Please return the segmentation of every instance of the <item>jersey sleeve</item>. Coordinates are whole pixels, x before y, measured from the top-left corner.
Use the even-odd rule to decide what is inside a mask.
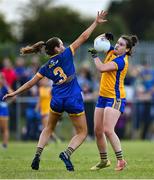
[[[46,73],[46,65],[42,65],[44,66],[40,66],[42,67],[38,70],[37,75],[37,76],[42,77],[44,77]]]
[[[72,51],[72,55],[74,56],[75,52],[72,46],[70,46],[70,50]]]
[[[106,53],[107,55],[110,51],[114,50],[114,47],[112,46],[110,46],[110,48]]]
[[[118,58],[120,57],[116,58],[112,61],[116,64],[117,70],[121,70],[120,71],[124,69],[125,63],[124,59],[122,58]]]
[[[66,58],[71,58],[72,60],[74,53],[73,55],[74,51],[73,48],[70,46],[69,48],[68,46],[62,54],[62,55],[64,58],[68,57]]]

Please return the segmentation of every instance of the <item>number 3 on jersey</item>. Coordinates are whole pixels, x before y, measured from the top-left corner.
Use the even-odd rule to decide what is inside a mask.
[[[59,80],[59,83],[65,82],[66,78],[67,80],[67,75],[66,75],[61,67],[56,67],[53,72],[55,74],[53,75],[58,75],[59,73],[59,75],[62,79]]]

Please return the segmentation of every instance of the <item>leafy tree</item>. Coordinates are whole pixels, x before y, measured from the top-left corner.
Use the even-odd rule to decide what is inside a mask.
[[[153,22],[149,25],[149,29],[148,27],[144,33],[144,36],[146,40],[150,41],[154,40],[154,22]]]
[[[60,37],[63,41],[69,43],[73,41],[92,23],[93,19],[88,18],[84,19],[79,13],[67,7],[53,7],[52,2],[53,1],[45,0],[46,1],[37,0],[39,1],[31,0],[29,5],[22,10],[22,12],[24,12],[23,16],[23,20],[21,24],[22,28],[22,35],[21,42],[23,43],[36,42],[39,40],[46,40],[54,36]],[[113,18],[109,17],[109,23],[104,24],[106,25],[101,25],[96,29],[92,35],[89,40],[92,41],[97,36],[107,31],[115,31],[116,33],[117,34],[126,29],[125,27],[121,17]]]
[[[117,15],[121,16],[129,29],[130,32],[138,35],[140,39],[145,40],[153,39],[154,41],[153,28],[153,21],[154,13],[153,9],[154,5],[154,1],[152,0],[141,0],[143,1],[135,0],[124,0],[126,1],[112,2],[112,3],[109,9],[110,12],[112,12],[113,16],[117,16]]]
[[[11,42],[16,40],[14,36],[12,35],[11,30],[11,25],[5,22],[4,17],[4,16],[0,14],[0,42],[2,43],[7,42]]]
[[[44,1],[41,4],[41,1],[35,1],[31,0],[31,1],[27,8],[31,13],[28,13],[28,15],[24,15],[23,18],[22,24],[23,30],[23,35],[21,41],[25,43],[30,42],[35,42],[39,40],[46,40],[51,37],[56,36],[57,36],[68,42],[72,41],[72,39],[76,38],[76,33],[78,34],[84,30],[86,26],[86,25],[85,21],[81,19],[79,14],[78,13],[73,11],[66,7],[59,7],[53,8],[48,0]],[[23,12],[27,12],[26,8]]]

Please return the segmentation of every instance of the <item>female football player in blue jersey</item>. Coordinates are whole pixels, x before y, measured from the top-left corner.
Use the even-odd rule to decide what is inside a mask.
[[[40,156],[50,136],[54,130],[58,120],[60,117],[63,111],[66,111],[69,115],[72,121],[76,131],[76,135],[72,138],[66,150],[60,153],[59,157],[65,164],[68,171],[74,171],[74,168],[70,160],[71,155],[82,143],[85,139],[87,134],[87,128],[85,115],[84,110],[83,100],[81,94],[81,90],[78,84],[75,71],[73,59],[75,52],[89,37],[98,24],[103,23],[107,21],[105,18],[107,13],[105,11],[101,11],[97,16],[93,23],[72,43],[69,47],[65,48],[61,39],[54,37],[50,39],[46,42],[41,41],[31,46],[26,47],[21,49],[21,53],[24,55],[26,54],[42,52],[44,50],[46,54],[50,56],[50,58],[47,63],[42,66],[38,72],[33,78],[18,89],[14,92],[3,97],[6,99],[15,96],[30,88],[44,77],[50,78],[53,82],[52,93],[52,97],[50,105],[51,108],[47,125],[43,130],[40,136],[35,156],[31,165],[32,169],[38,170],[39,168]]]
[[[3,148],[7,148],[8,144],[9,134],[9,126],[8,128],[9,114],[8,103],[4,101],[3,100],[3,96],[8,93],[11,93],[12,91],[6,84],[4,76],[1,72],[0,75],[0,127],[2,134],[2,146]]]
[[[107,156],[107,148],[106,137],[108,138],[111,144],[116,156],[117,160],[117,165],[115,169],[117,171],[123,170],[127,164],[125,160],[123,159],[123,155],[120,141],[114,130],[116,124],[119,118],[120,114],[124,112],[126,101],[126,96],[124,86],[124,81],[128,68],[128,58],[132,53],[132,49],[137,42],[137,37],[133,35],[134,36],[130,36],[122,35],[118,40],[114,48],[111,47],[106,56],[103,64],[97,55],[97,52],[93,49],[89,49],[89,52],[91,52],[96,67],[102,74],[100,85],[99,95],[95,110],[94,119],[94,130],[101,161],[90,169],[93,170],[98,170],[110,166],[110,162]],[[112,34],[104,34],[105,38],[113,39]]]

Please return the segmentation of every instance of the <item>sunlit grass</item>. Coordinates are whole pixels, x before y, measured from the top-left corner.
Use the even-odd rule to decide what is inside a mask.
[[[9,147],[7,150],[0,148],[0,178],[3,179],[53,179],[51,178],[58,179],[105,179],[135,179],[135,178],[139,179],[143,178],[146,179],[150,178],[154,178],[154,142],[128,141],[122,142],[125,158],[127,160],[128,164],[127,168],[121,172],[115,172],[114,170],[116,163],[115,156],[110,146],[109,147],[109,157],[112,163],[110,167],[99,171],[93,172],[89,170],[99,159],[99,158],[95,142],[86,142],[73,154],[72,159],[75,168],[75,172],[67,172],[62,162],[58,157],[60,152],[66,148],[67,143],[50,143],[45,149],[42,155],[40,167],[38,171],[31,170],[31,162],[35,151],[36,143],[32,142],[10,142]]]

